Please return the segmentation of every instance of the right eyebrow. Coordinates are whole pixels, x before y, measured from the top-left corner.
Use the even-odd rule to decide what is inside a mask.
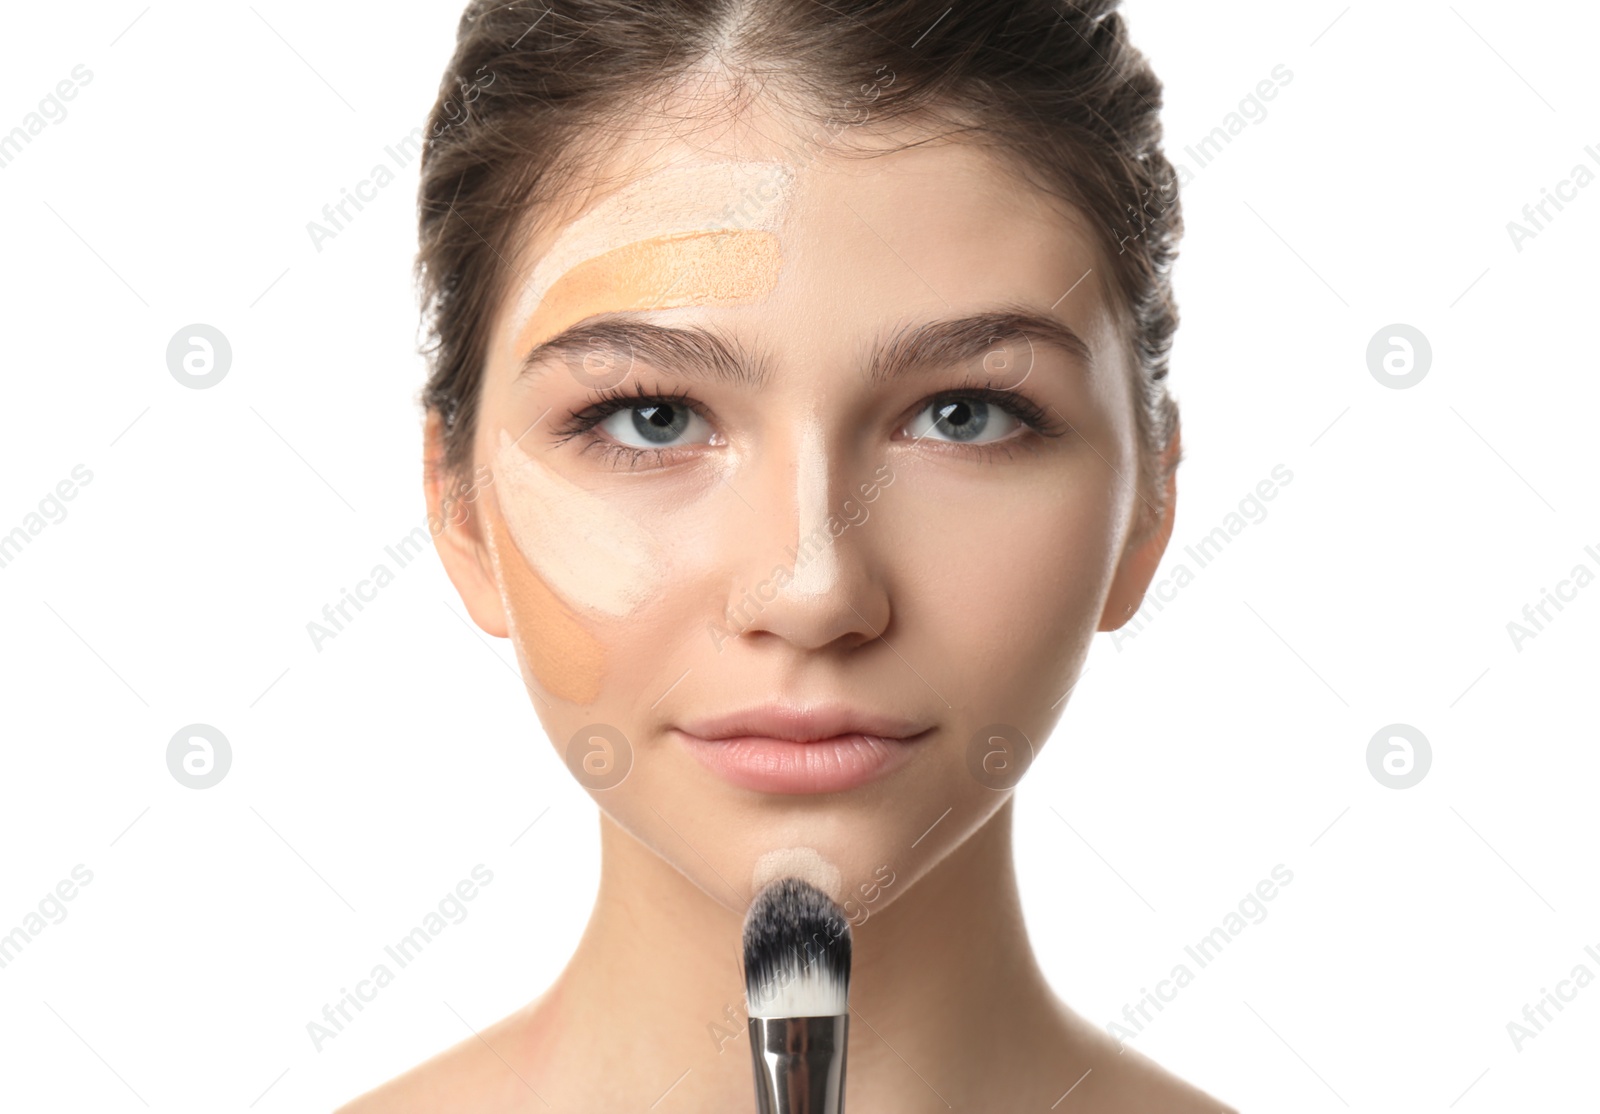
[[[674,375],[758,387],[770,380],[770,369],[765,360],[752,356],[736,342],[702,326],[664,326],[646,321],[626,311],[584,319],[534,347],[525,356],[518,374],[519,379],[539,376],[554,357],[574,358],[597,355],[612,361],[629,362],[636,359]]]

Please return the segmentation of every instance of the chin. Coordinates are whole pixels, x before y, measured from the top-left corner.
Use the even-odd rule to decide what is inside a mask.
[[[832,897],[857,928],[899,898],[911,885],[988,821],[1009,798],[1009,786],[992,787],[975,778],[968,758],[969,742],[951,729],[932,729],[905,745],[911,753],[864,783],[825,792],[764,792],[725,775],[692,752],[692,746],[668,732],[642,748],[626,778],[613,788],[590,792],[610,819],[695,883],[710,899],[741,915],[764,884],[784,875],[801,877]]]

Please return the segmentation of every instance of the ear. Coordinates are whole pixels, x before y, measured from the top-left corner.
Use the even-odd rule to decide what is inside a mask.
[[[486,632],[497,637],[508,637],[507,620],[484,530],[489,529],[488,520],[495,513],[492,474],[485,465],[469,476],[456,476],[444,467],[443,425],[439,414],[429,410],[424,431],[424,488],[430,533],[446,571],[473,621]]]
[[[1114,631],[1123,626],[1139,608],[1171,537],[1175,519],[1176,493],[1176,465],[1181,456],[1181,431],[1175,426],[1171,440],[1162,458],[1162,466],[1167,476],[1165,509],[1159,522],[1145,527],[1143,536],[1129,535],[1097,629],[1101,631]]]

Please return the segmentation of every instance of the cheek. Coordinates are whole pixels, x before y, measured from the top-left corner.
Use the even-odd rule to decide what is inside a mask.
[[[517,653],[532,681],[554,697],[582,704],[592,703],[599,693],[607,656],[602,642],[525,562],[496,508],[487,513],[490,549]]]
[[[1115,567],[1119,499],[1106,467],[1077,458],[1063,467],[1044,468],[997,483],[991,477],[969,481],[945,475],[908,476],[893,511],[894,551],[927,554],[904,584],[901,614],[922,617],[917,637],[958,661],[990,663],[986,675],[971,678],[987,695],[977,702],[984,705],[1001,696],[1031,702],[1036,686],[1052,686],[1092,638]]]

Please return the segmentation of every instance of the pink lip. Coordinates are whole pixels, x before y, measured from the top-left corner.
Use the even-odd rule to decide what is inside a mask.
[[[910,759],[913,745],[933,730],[901,719],[834,706],[803,708],[773,705],[692,721],[674,730],[691,754],[711,771],[735,785],[760,792],[784,794],[808,794],[836,792],[854,788],[889,773]]]

